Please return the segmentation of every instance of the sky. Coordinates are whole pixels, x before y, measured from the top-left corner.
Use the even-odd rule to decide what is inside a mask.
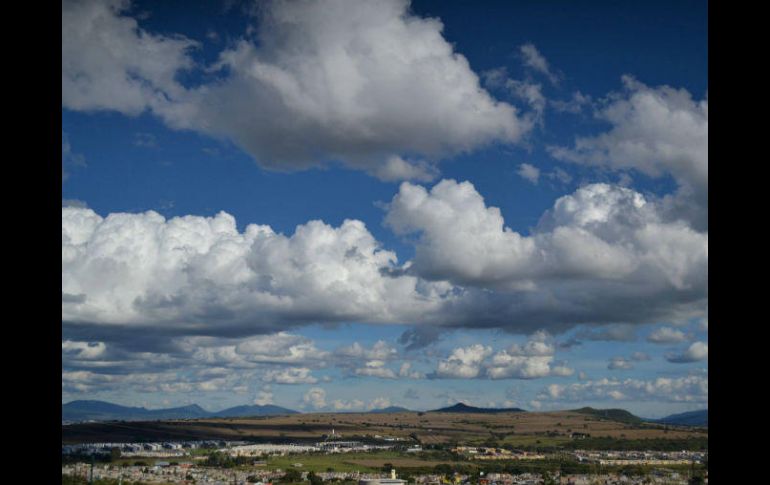
[[[375,0],[170,2],[62,0],[62,402],[90,398],[152,409],[196,403],[211,411],[242,404],[273,404],[302,411],[362,411],[394,405],[424,411],[456,403],[537,410],[620,407],[649,418],[708,407],[708,44],[707,2],[498,2]]]

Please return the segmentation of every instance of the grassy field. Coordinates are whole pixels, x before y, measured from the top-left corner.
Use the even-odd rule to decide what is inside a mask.
[[[327,454],[319,454],[311,453],[269,457],[264,466],[259,466],[258,469],[277,469],[286,470],[292,468],[302,471],[325,472],[331,470],[337,472],[380,472],[386,463],[400,469],[409,468],[431,469],[437,465],[444,463],[462,464],[469,465],[469,462],[460,462],[439,458],[417,458],[411,454],[388,451],[371,452]],[[190,461],[191,457],[170,458],[122,457],[112,461],[112,465],[133,465],[137,462],[141,462],[151,465],[160,462],[178,461],[179,462]],[[209,453],[215,450],[200,450]]]
[[[502,446],[527,448],[540,446],[544,447],[555,446],[559,446],[572,441],[571,437],[565,436],[558,436],[554,437],[534,435],[507,435],[500,443]]]
[[[326,455],[313,453],[268,458],[265,465],[241,464],[235,468],[245,471],[271,469],[288,470],[292,469],[303,472],[324,472],[328,471],[374,473],[382,472],[384,468],[395,467],[401,477],[424,473],[435,473],[437,465],[443,465],[443,470],[439,473],[449,473],[453,470],[476,475],[481,471],[494,472],[522,473],[561,469],[568,473],[609,472],[626,468],[630,470],[650,470],[661,467],[648,466],[642,467],[605,466],[581,464],[567,455],[539,460],[500,460],[490,461],[458,460],[445,452],[424,452],[415,454],[393,451],[366,452],[330,454]],[[170,459],[132,458],[121,458],[112,462],[114,466],[125,463],[133,465],[136,460],[151,465],[158,461],[175,461]],[[687,470],[690,466],[678,465],[663,468]]]
[[[664,426],[650,423],[625,423],[571,411],[552,412],[501,413],[497,414],[421,413],[368,414],[364,413],[306,414],[253,418],[237,418],[143,422],[86,423],[61,427],[63,443],[222,439],[258,442],[318,442],[334,428],[336,434],[345,439],[374,439],[377,435],[403,438],[401,443],[440,444],[475,444],[494,443],[512,446],[554,446],[571,441],[572,433],[582,433],[594,438],[623,440],[708,438],[707,429]]]
[[[357,471],[367,472],[380,470],[381,466],[367,466],[357,462],[364,459],[372,454],[356,453],[339,454],[319,455],[313,454],[293,455],[281,457],[272,457],[267,460],[267,467],[270,469],[286,469],[294,467],[295,464],[303,464],[299,469],[303,471],[326,472],[329,468],[339,472]],[[391,460],[395,455],[394,453],[378,454],[378,455]]]
[[[377,472],[381,471],[385,465],[389,464],[398,469],[413,468],[431,469],[440,464],[458,464],[470,465],[470,462],[455,461],[447,459],[445,454],[435,453],[422,453],[418,456],[414,454],[392,451],[378,451],[362,453],[344,453],[324,455],[308,454],[268,458],[267,467],[272,469],[276,468],[285,469],[291,467],[298,463],[302,464],[301,470],[320,472],[327,471],[330,467],[334,471],[344,472],[348,471]]]

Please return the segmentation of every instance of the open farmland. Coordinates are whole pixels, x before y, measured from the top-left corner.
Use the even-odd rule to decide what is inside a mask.
[[[393,451],[377,451],[365,453],[356,452],[331,454],[309,454],[268,457],[266,465],[266,469],[287,469],[299,464],[303,465],[299,468],[305,471],[324,472],[330,468],[335,471],[344,472],[349,471],[380,472],[385,464],[389,464],[399,469],[410,468],[418,468],[431,469],[437,465],[449,461],[433,453],[426,453],[420,458]],[[462,461],[452,463],[461,464],[470,464]]]
[[[116,422],[72,424],[62,427],[62,443],[141,441],[218,439],[263,442],[308,442],[319,441],[334,428],[336,434],[345,438],[373,439],[375,435],[401,438],[422,445],[455,443],[480,444],[493,440],[501,444],[525,446],[535,444],[556,445],[571,441],[573,433],[587,434],[592,438],[606,438],[631,440],[708,438],[707,429],[665,426],[651,423],[624,423],[573,411],[486,414],[415,412],[384,414],[348,413],[303,414],[253,418],[228,418],[142,422]]]

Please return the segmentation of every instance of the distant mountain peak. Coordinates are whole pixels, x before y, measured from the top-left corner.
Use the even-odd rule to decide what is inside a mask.
[[[291,414],[298,414],[298,412],[293,410],[274,405],[269,404],[265,405],[246,405],[236,406],[213,413],[217,417],[237,417],[260,416]]]
[[[459,402],[451,406],[429,411],[430,412],[464,413],[487,413],[489,414],[494,413],[517,412],[527,412],[520,408],[485,408],[470,406],[461,402]]]
[[[412,412],[412,411],[406,408],[398,406],[389,406],[387,407],[378,409],[374,409],[367,412],[377,414],[393,413]]]

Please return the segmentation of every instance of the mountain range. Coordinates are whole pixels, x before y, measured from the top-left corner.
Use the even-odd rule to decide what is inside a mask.
[[[241,405],[214,412],[206,410],[195,403],[187,406],[158,409],[149,409],[142,407],[130,407],[97,400],[77,400],[62,405],[62,421],[69,422],[98,421],[148,421],[159,420],[267,416],[299,414],[297,411],[274,405]],[[697,426],[708,427],[708,409],[675,414],[659,419],[643,419],[623,409],[597,409],[585,407],[573,411],[605,419],[633,424],[645,421],[655,423],[686,426]],[[470,406],[463,403],[458,403],[451,406],[433,410],[427,412],[454,413],[467,413],[488,414],[526,411],[520,408],[485,408]],[[385,408],[371,410],[369,413],[378,414],[408,412],[414,411],[398,406],[390,406]]]
[[[77,400],[62,405],[62,421],[76,422],[85,421],[111,421],[115,420],[130,421],[146,421],[170,419],[195,419],[200,418],[223,417],[268,416],[276,415],[297,414],[297,411],[273,405],[246,405],[229,408],[215,412],[207,411],[196,404],[180,407],[157,409],[147,409],[143,407],[130,407],[97,400]]]
[[[690,426],[708,427],[708,409],[699,410],[675,414],[662,418],[650,421],[652,421],[663,424]]]

